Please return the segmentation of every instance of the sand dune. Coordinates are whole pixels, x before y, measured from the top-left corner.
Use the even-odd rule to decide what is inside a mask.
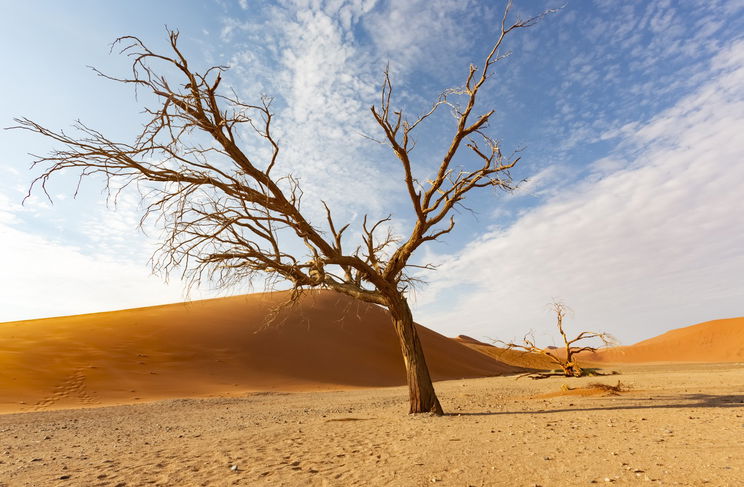
[[[401,385],[405,382],[403,364],[396,338],[385,310],[330,292],[307,293],[293,308],[280,311],[271,325],[267,325],[267,316],[288,298],[286,293],[257,294],[103,313],[6,323],[0,325],[0,411],[10,411],[135,402],[164,398],[239,393],[247,391],[308,390]],[[418,327],[434,380],[497,375],[514,372],[515,368],[496,361],[423,327]]]
[[[744,362],[744,317],[710,321],[673,330],[653,338],[628,346],[611,347],[594,353],[584,353],[579,356],[579,362],[585,366],[601,365],[603,363],[711,363]],[[538,369],[557,369],[556,364],[545,356],[518,350],[509,350],[491,345],[464,335],[460,335],[453,340],[505,363],[518,367]],[[556,349],[554,353],[561,355],[561,349]]]
[[[493,347],[493,345],[480,341],[474,338],[470,337],[466,335],[458,335],[454,340],[467,345],[477,345],[489,347]]]
[[[512,366],[528,369],[549,370],[557,368],[556,363],[546,356],[519,350],[502,348],[486,343],[480,341],[466,335],[460,335],[452,340],[464,344],[472,349],[484,354],[499,361]]]
[[[583,360],[595,362],[622,363],[684,362],[701,363],[744,362],[744,317],[710,321],[673,330],[653,338],[629,346],[615,347],[582,356]]]

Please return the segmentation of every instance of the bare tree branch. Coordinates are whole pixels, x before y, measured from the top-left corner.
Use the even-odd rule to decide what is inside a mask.
[[[261,278],[287,280],[292,286],[294,300],[307,288],[328,288],[389,309],[400,342],[409,384],[412,412],[443,412],[434,391],[405,293],[417,279],[406,274],[406,269],[421,267],[408,263],[414,251],[424,243],[442,238],[456,227],[453,211],[473,189],[491,187],[509,191],[513,187],[509,171],[520,159],[516,154],[505,157],[497,140],[484,133],[494,109],[483,110],[477,116],[479,94],[491,74],[494,64],[506,55],[499,52],[505,37],[512,31],[534,25],[543,15],[507,23],[511,4],[507,4],[498,37],[480,68],[471,65],[463,87],[444,91],[430,109],[411,122],[393,106],[393,87],[389,70],[385,68],[379,103],[370,110],[403,170],[403,181],[415,214],[415,223],[406,238],[394,235],[390,228],[390,216],[374,220],[365,216],[357,235],[362,244],[350,251],[344,241],[352,223],[338,224],[326,202],[323,228],[312,225],[302,207],[303,191],[293,175],[277,176],[281,153],[273,128],[272,98],[263,97],[255,104],[242,102],[234,92],[220,88],[225,65],[196,70],[178,45],[179,31],[168,30],[169,53],[155,53],[134,35],[117,38],[110,48],[131,59],[131,71],[126,77],[113,77],[93,68],[97,75],[151,94],[157,102],[143,111],[149,117],[132,142],[116,142],[79,121],[74,125],[76,135],[52,130],[27,118],[16,119],[17,128],[37,133],[53,141],[58,148],[44,156],[35,156],[33,167],[41,171],[29,188],[29,195],[38,187],[48,198],[47,183],[57,173],[74,172],[80,179],[101,175],[110,198],[131,185],[137,186],[146,205],[140,224],[151,218],[165,230],[162,243],[152,260],[153,268],[166,276],[175,271],[193,285],[208,280],[224,286]],[[454,134],[432,178],[422,184],[415,176],[411,152],[416,145],[412,133],[442,107],[450,108],[456,119]],[[478,160],[478,168],[454,170],[453,161],[464,145]],[[248,152],[239,141],[245,128],[265,151]],[[298,246],[307,250],[304,254],[295,251]],[[455,101],[464,97],[463,108]]]

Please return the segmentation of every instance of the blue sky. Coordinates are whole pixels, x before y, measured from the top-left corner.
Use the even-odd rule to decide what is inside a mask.
[[[508,149],[526,148],[514,177],[527,180],[515,194],[475,193],[449,239],[424,248],[419,260],[441,265],[411,298],[418,321],[445,334],[510,339],[532,329],[547,340],[553,322],[544,305],[557,297],[573,308],[572,327],[610,331],[626,344],[698,321],[744,315],[744,135],[744,1],[576,1],[531,29],[516,32],[506,43],[513,55],[498,64],[483,100],[483,109],[497,109],[489,130]],[[181,29],[182,46],[196,65],[226,64],[232,67],[226,81],[248,101],[263,93],[274,96],[283,154],[282,167],[301,177],[310,214],[317,213],[317,199],[327,199],[340,218],[358,223],[362,215],[394,215],[393,228],[404,229],[411,223],[400,171],[390,154],[360,134],[378,135],[368,108],[377,98],[382,71],[389,62],[399,106],[412,115],[425,111],[441,90],[462,84],[469,63],[479,64],[492,45],[503,3],[447,0],[391,2],[369,0],[256,2],[1,2],[0,23],[2,126],[12,125],[12,117],[26,116],[56,129],[68,127],[78,118],[114,138],[126,140],[139,129],[141,107],[131,90],[96,77],[87,64],[116,75],[128,69],[123,57],[109,54],[108,44],[119,35],[134,34],[158,49],[165,43],[164,26]],[[46,141],[18,131],[1,131],[0,140],[0,321],[107,310],[177,301],[185,297],[182,283],[151,276],[147,263],[157,237],[156,227],[138,233],[138,195],[126,194],[113,209],[95,181],[88,181],[73,201],[74,177],[57,179],[50,189],[54,206],[37,193],[23,206],[19,205],[33,177],[27,152],[44,153],[51,148]],[[446,142],[451,117],[444,114],[419,134],[414,164],[421,175],[431,169]],[[561,5],[564,1],[517,1],[513,12],[524,17]],[[217,290],[192,290],[190,298],[218,295]]]

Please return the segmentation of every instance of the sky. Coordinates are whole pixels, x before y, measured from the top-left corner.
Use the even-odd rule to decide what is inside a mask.
[[[559,299],[572,309],[568,329],[607,331],[627,345],[678,327],[744,314],[744,0],[656,1],[525,0],[516,2],[511,14],[525,18],[566,4],[532,28],[511,33],[503,47],[512,54],[498,63],[482,95],[479,111],[496,110],[488,129],[507,151],[522,149],[522,158],[512,175],[522,182],[513,194],[484,191],[471,195],[452,235],[421,249],[416,262],[437,264],[437,270],[420,275],[427,282],[409,296],[417,321],[443,334],[511,340],[533,330],[540,341],[551,342],[554,325],[547,304]],[[480,66],[495,40],[504,3],[496,1],[446,0],[327,0],[162,2],[0,2],[1,127],[13,126],[13,117],[25,116],[55,129],[67,129],[78,119],[117,140],[130,140],[141,126],[143,102],[131,89],[95,76],[89,65],[111,74],[126,74],[127,60],[108,48],[118,35],[137,35],[156,50],[165,48],[165,26],[181,31],[180,44],[195,66],[227,65],[226,83],[248,102],[271,94],[283,156],[278,167],[300,178],[310,218],[318,222],[320,198],[327,201],[337,217],[358,226],[364,214],[379,218],[393,214],[392,228],[404,232],[413,222],[399,165],[387,148],[369,139],[380,136],[368,108],[378,100],[383,69],[389,66],[394,86],[394,104],[412,117],[427,110],[443,90],[463,84],[470,63]],[[75,175],[58,177],[48,188],[53,204],[38,190],[22,203],[37,170],[29,169],[34,154],[44,154],[54,147],[45,139],[17,130],[0,130],[0,322],[117,309],[263,290],[260,283],[228,289],[186,289],[181,280],[152,275],[148,262],[159,237],[156,224],[138,230],[141,207],[137,193],[124,193],[116,203],[108,201],[99,180],[84,181],[75,198]],[[453,129],[452,117],[444,112],[418,133],[413,168],[423,176],[437,165]]]

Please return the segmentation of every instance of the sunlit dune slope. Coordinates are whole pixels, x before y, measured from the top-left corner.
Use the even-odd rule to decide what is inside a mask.
[[[656,363],[660,362],[701,363],[744,362],[744,317],[711,321],[673,330],[653,338],[628,346],[622,346],[603,349],[595,353],[583,353],[578,356],[578,362],[585,366],[600,365],[604,363]],[[516,350],[509,350],[484,343],[470,337],[460,335],[454,340],[507,364],[519,367],[538,369],[557,369],[556,364],[547,357],[537,354]],[[557,349],[552,353],[561,354],[561,350]]]
[[[593,362],[624,363],[685,362],[704,362],[708,363],[729,362],[744,362],[744,317],[710,321],[673,330],[653,338],[628,346],[610,348],[591,354],[582,355],[581,359]]]
[[[499,347],[482,342],[465,335],[460,335],[452,339],[503,363],[517,367],[529,369],[550,370],[557,368],[556,363],[542,355],[519,350],[508,349]]]
[[[267,320],[272,311],[288,300],[288,293],[257,294],[111,312],[0,324],[0,410],[10,410],[130,402],[161,398],[259,391],[302,390],[348,387],[387,386],[405,384],[404,368],[397,341],[386,310],[328,291],[307,293],[293,307],[281,309],[273,320]],[[514,372],[514,368],[494,360],[423,327],[419,331],[434,380],[495,375]]]
[[[476,339],[466,335],[458,335],[454,340],[461,343],[469,345],[479,345],[488,347],[492,347],[492,345],[482,342]]]

